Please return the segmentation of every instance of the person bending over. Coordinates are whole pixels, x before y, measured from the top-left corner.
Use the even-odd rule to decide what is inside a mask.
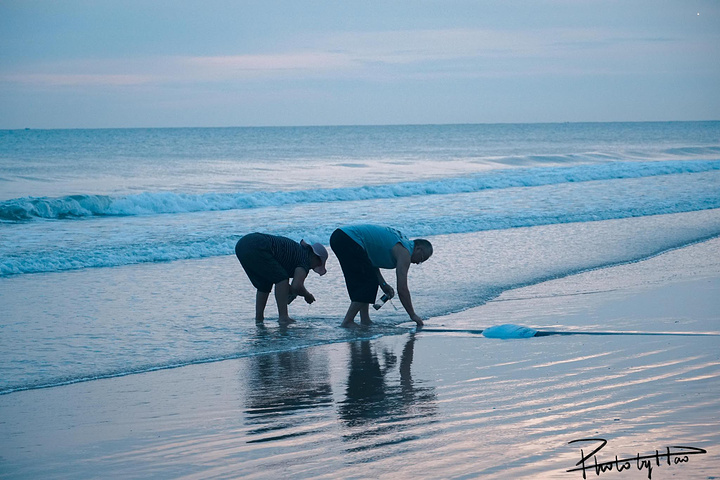
[[[321,243],[308,244],[303,240],[299,243],[289,238],[261,233],[251,233],[242,237],[236,244],[235,253],[252,284],[257,290],[255,315],[256,323],[262,323],[264,319],[264,312],[271,289],[274,284],[280,324],[287,324],[295,321],[288,316],[288,303],[296,296],[302,296],[308,304],[314,302],[316,298],[304,287],[304,282],[311,269],[322,276],[326,273],[326,262],[329,254]]]
[[[410,240],[394,228],[374,225],[355,225],[338,228],[334,231],[330,239],[330,245],[339,260],[345,279],[351,303],[341,326],[348,327],[356,325],[354,319],[359,311],[362,325],[370,325],[369,305],[375,302],[378,286],[391,298],[396,293],[383,277],[379,269],[396,269],[397,290],[401,303],[412,320],[419,326],[423,326],[423,321],[414,310],[408,285],[408,270],[411,264],[420,264],[429,258],[433,252],[432,244],[424,239]]]

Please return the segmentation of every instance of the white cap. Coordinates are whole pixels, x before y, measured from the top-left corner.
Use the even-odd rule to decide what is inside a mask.
[[[328,253],[326,249],[323,245],[319,243],[315,243],[310,245],[302,239],[300,243],[303,246],[310,246],[312,250],[321,260],[321,265],[312,269],[321,276],[326,273],[326,262],[328,258]]]

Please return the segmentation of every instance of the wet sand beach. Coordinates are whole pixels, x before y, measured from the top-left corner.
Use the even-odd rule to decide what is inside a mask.
[[[563,478],[584,478],[581,471],[568,472],[605,439],[607,444],[587,461],[587,478],[710,478],[720,470],[720,267],[718,238],[633,263],[592,271],[507,292],[483,306],[428,321],[426,331],[343,342],[42,389],[0,395],[0,476],[4,478]],[[436,330],[477,330],[506,323],[524,325],[542,331],[577,332],[524,339],[489,339],[480,334]],[[616,458],[633,460],[610,464],[613,469],[597,474],[594,463],[614,462]],[[636,460],[637,456],[652,456],[651,464]]]

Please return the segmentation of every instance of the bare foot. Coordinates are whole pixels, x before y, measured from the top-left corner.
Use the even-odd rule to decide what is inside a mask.
[[[351,322],[342,322],[340,326],[344,328],[354,328],[358,327],[358,323],[357,325],[354,321],[349,321]]]
[[[294,323],[296,323],[296,321],[290,317],[283,317],[278,320],[281,325],[286,325]]]
[[[366,320],[361,320],[361,324],[364,326],[369,326],[374,324],[374,322],[368,319]]]
[[[255,319],[255,323],[258,325],[262,325],[264,322],[264,317],[260,317]]]

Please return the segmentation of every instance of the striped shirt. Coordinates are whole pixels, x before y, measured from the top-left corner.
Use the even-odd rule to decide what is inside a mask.
[[[286,270],[289,278],[293,278],[296,267],[300,267],[309,272],[310,270],[310,249],[302,247],[300,243],[286,237],[264,234],[262,234],[268,242],[270,251],[279,264]]]

